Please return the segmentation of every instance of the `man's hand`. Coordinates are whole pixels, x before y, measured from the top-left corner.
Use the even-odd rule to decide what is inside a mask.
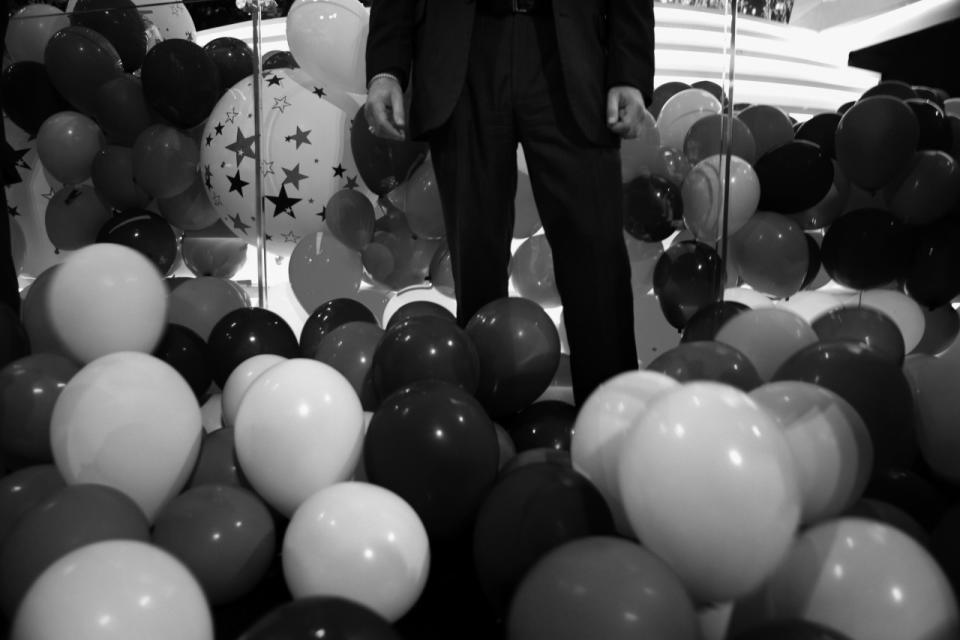
[[[608,89],[607,100],[607,124],[611,131],[623,138],[634,138],[638,136],[643,124],[646,111],[643,96],[637,88],[630,86],[615,86]]]
[[[404,97],[399,81],[394,77],[387,75],[383,75],[374,79],[369,86],[364,111],[371,133],[380,137],[397,140],[405,140],[405,126]]]

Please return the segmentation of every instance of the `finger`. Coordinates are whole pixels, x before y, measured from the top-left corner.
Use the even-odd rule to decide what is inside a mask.
[[[383,101],[376,100],[367,103],[369,104],[368,120],[375,133],[382,130],[387,123],[389,122],[385,103]]]
[[[619,94],[614,91],[609,91],[607,95],[607,121],[609,125],[613,125],[619,119]]]
[[[402,92],[397,89],[391,92],[391,107],[394,124],[399,128],[403,128],[405,125],[405,112]]]
[[[372,118],[370,119],[371,131],[374,135],[387,138],[398,139],[403,139],[403,135],[394,127],[390,120],[385,103],[382,101],[373,101],[371,109],[372,113]]]

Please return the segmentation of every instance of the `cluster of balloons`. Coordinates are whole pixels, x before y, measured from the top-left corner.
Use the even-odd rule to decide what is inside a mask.
[[[504,298],[484,307],[464,329],[446,308],[432,303],[414,303],[398,309],[383,328],[367,307],[349,297],[326,301],[311,315],[299,338],[276,313],[251,306],[226,279],[208,276],[167,283],[145,255],[127,247],[101,241],[79,249],[40,276],[27,293],[23,323],[12,317],[3,335],[23,336],[21,354],[0,369],[0,413],[4,472],[2,561],[10,591],[2,611],[22,633],[50,633],[52,623],[39,620],[36,607],[57,607],[77,566],[103,561],[95,543],[121,540],[152,544],[153,548],[115,546],[117,557],[131,557],[128,577],[107,571],[101,580],[141,581],[152,571],[175,574],[154,587],[181,595],[158,606],[194,629],[186,637],[209,637],[210,606],[225,608],[252,593],[272,570],[281,572],[286,593],[299,597],[334,595],[364,604],[383,619],[394,623],[411,609],[426,586],[433,546],[464,537],[500,469],[501,450],[537,446],[536,429],[516,413],[532,404],[551,384],[560,364],[560,341],[554,322],[538,304],[522,298]],[[136,616],[147,605],[116,598],[116,590],[95,589],[70,609],[75,627],[99,628],[90,611],[137,620],[162,638],[169,624]],[[489,416],[506,417],[527,442],[518,446]],[[209,404],[217,405],[214,420],[204,414]],[[115,638],[130,630],[117,626]]]
[[[144,253],[164,275],[172,272],[183,259],[202,276],[209,270],[235,273],[242,263],[235,250],[225,264],[211,265],[194,246],[181,248],[182,233],[205,231],[203,237],[223,237],[214,208],[203,191],[203,177],[199,172],[201,126],[225,90],[254,71],[250,47],[233,37],[218,38],[201,47],[195,43],[197,32],[183,3],[158,5],[128,0],[81,0],[67,4],[66,11],[49,4],[28,4],[13,14],[5,39],[11,62],[2,73],[7,141],[18,155],[17,178],[8,185],[8,202],[17,213],[13,220],[14,235],[23,239],[16,265],[25,276],[37,276],[76,250],[98,241],[123,244]]]
[[[771,298],[788,298],[803,289],[818,289],[831,279],[843,287],[864,290],[893,284],[930,310],[948,303],[960,293],[960,281],[954,268],[956,212],[960,202],[959,142],[960,120],[947,106],[949,99],[939,90],[886,80],[834,113],[821,113],[799,124],[778,108],[766,105],[736,105],[734,117],[726,115],[721,88],[712,83],[668,83],[656,89],[649,120],[641,136],[623,145],[625,228],[633,243],[658,243],[674,238],[658,261],[652,284],[668,321],[681,330],[699,308],[720,299],[719,291],[743,283]]]
[[[953,638],[960,629],[955,591],[960,584],[957,398],[950,385],[960,374],[957,297],[958,117],[937,90],[883,82],[856,102],[798,125],[775,106],[742,104],[731,119],[715,84],[659,86],[642,137],[623,146],[625,221],[641,333],[656,312],[672,336],[640,358],[640,369],[605,382],[579,408],[545,397],[570,375],[557,327],[543,308],[558,305],[550,254],[523,171],[519,181],[512,281],[521,297],[496,300],[460,328],[444,306],[409,303],[382,324],[360,299],[364,283],[395,290],[429,281],[449,294],[453,286],[431,159],[422,144],[373,138],[360,111],[365,10],[352,0],[294,2],[286,25],[299,70],[288,57],[264,73],[264,136],[254,138],[250,50],[226,38],[202,48],[147,21],[129,0],[81,0],[66,12],[39,4],[24,8],[6,37],[13,62],[2,75],[9,116],[32,170],[22,193],[50,192],[49,205],[22,200],[49,245],[65,251],[35,268],[20,319],[0,309],[0,606],[14,637],[169,638],[371,637],[696,638],[716,605],[728,607],[728,638]],[[231,278],[258,232],[253,181],[259,141],[269,250],[288,259],[291,287],[309,317],[298,336],[279,314],[255,307]],[[197,278],[163,280],[181,257]],[[816,291],[829,278],[859,293]],[[39,235],[28,236],[25,256],[41,247]]]
[[[579,409],[541,399],[562,364],[556,326],[538,303],[519,297],[492,302],[461,329],[443,306],[422,302],[402,306],[383,327],[368,308],[350,297],[328,300],[313,313],[298,337],[275,313],[238,304],[195,340],[205,359],[177,360],[191,349],[186,328],[162,356],[143,316],[100,329],[135,291],[168,304],[147,314],[168,314],[178,290],[221,278],[193,278],[168,291],[145,257],[127,248],[100,242],[75,252],[50,274],[49,292],[67,321],[49,328],[67,353],[32,353],[0,368],[0,451],[10,472],[0,479],[0,603],[18,638],[70,629],[81,638],[123,637],[132,627],[205,639],[233,624],[253,638],[358,625],[388,637],[450,632],[468,621],[484,632],[515,639],[573,637],[592,629],[611,639],[649,633],[695,639],[711,606],[722,603],[731,610],[728,638],[815,637],[851,638],[952,637],[960,621],[951,580],[956,580],[955,529],[943,498],[956,479],[952,464],[960,449],[951,425],[955,402],[945,385],[960,372],[956,347],[926,353],[907,312],[917,304],[903,293],[882,289],[864,299],[759,307],[727,302],[697,316],[681,344],[637,371],[622,374],[601,385]],[[139,279],[117,293],[97,270],[120,263]],[[207,384],[199,392],[187,374],[204,364]],[[106,614],[122,621],[106,634],[98,620]],[[95,302],[90,311],[68,297],[76,291]],[[100,344],[101,353],[83,353],[78,346]]]

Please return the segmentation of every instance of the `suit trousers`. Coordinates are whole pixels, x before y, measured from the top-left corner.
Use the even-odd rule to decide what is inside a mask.
[[[630,267],[623,235],[622,194],[619,148],[591,143],[576,125],[565,91],[552,16],[546,13],[493,16],[478,12],[475,21],[465,86],[450,119],[428,135],[443,210],[458,304],[458,322],[463,326],[484,304],[508,295],[510,252],[514,223],[514,201],[517,184],[517,145],[523,145],[534,197],[553,256],[555,278],[562,303],[571,360],[571,372],[575,401],[579,406],[596,386],[617,373],[637,368]]]

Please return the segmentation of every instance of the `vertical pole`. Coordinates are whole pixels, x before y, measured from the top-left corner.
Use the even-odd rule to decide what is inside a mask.
[[[722,191],[721,231],[720,246],[718,252],[723,263],[725,276],[728,257],[728,222],[730,181],[732,152],[734,88],[736,46],[736,37],[738,6],[738,0],[730,0],[728,7],[730,14],[730,33],[728,59],[729,63],[728,69],[723,82],[725,95],[727,102],[724,112],[724,129],[721,134],[721,145],[720,150],[721,164],[723,169],[721,177],[722,183],[721,187]],[[723,297],[721,293],[721,302]]]
[[[251,11],[252,18],[253,38],[252,42],[254,62],[253,85],[254,133],[255,138],[254,149],[254,161],[255,165],[254,188],[257,241],[258,297],[258,306],[264,309],[267,305],[267,270],[266,224],[263,203],[262,142],[262,115],[261,94],[262,70],[261,51],[262,45],[261,36],[262,0],[252,0],[248,5]]]

